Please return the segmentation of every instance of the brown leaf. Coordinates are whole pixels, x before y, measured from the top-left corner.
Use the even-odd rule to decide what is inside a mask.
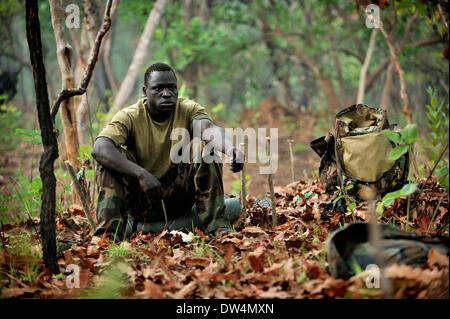
[[[196,289],[197,288],[197,284],[195,281],[191,281],[190,283],[186,285],[175,294],[174,297],[176,299],[184,299],[191,295]]]
[[[9,288],[6,287],[1,290],[1,294],[0,297],[5,299],[9,298],[20,297],[33,297],[38,291],[39,293],[39,289],[35,288],[27,287],[21,288],[17,287],[13,287]]]
[[[441,280],[441,272],[437,270],[431,270],[418,268],[418,267],[414,268],[408,265],[403,265],[405,264],[399,265],[396,264],[389,267],[386,271],[389,277],[393,279],[399,278],[402,279],[406,279],[415,281],[420,282],[424,284],[428,284],[432,281],[437,281]]]
[[[187,267],[198,266],[202,267],[204,268],[210,264],[210,260],[206,258],[202,257],[188,257],[185,259],[185,263]]]
[[[136,296],[144,298],[157,299],[161,299],[165,297],[163,290],[160,285],[156,284],[149,280],[144,281],[144,290],[141,292],[136,293]]]
[[[426,233],[429,225],[430,223],[430,217],[426,214],[422,214],[418,217],[417,222],[418,220],[419,229],[422,233]]]
[[[244,233],[259,234],[266,233],[260,227],[256,226],[247,226],[240,232]]]
[[[224,259],[225,264],[229,264],[231,260],[232,255],[235,250],[234,246],[230,244],[226,245],[226,250],[225,254]]]
[[[261,246],[256,249],[256,250],[248,254],[248,259],[253,270],[257,272],[261,272],[264,268],[263,262],[264,264],[263,258],[262,258],[266,250],[266,248]]]
[[[334,218],[333,216],[330,220],[330,223],[334,225],[338,225],[339,221],[340,221],[341,215],[340,213],[334,213]]]
[[[449,267],[449,257],[442,253],[436,250],[431,249],[428,254],[428,265],[434,265],[436,264],[441,267]]]

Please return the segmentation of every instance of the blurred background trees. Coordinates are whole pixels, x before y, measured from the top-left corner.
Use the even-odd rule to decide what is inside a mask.
[[[318,1],[268,0],[184,0],[134,1],[113,1],[113,25],[102,46],[93,81],[83,96],[74,98],[79,146],[91,145],[95,137],[114,110],[133,103],[142,96],[143,72],[151,64],[160,60],[169,64],[176,70],[179,79],[180,95],[194,99],[206,107],[215,119],[225,126],[260,124],[263,118],[274,125],[271,116],[283,121],[283,127],[293,137],[295,130],[304,129],[302,119],[311,119],[315,128],[304,133],[302,145],[295,145],[294,150],[302,156],[307,147],[307,140],[325,133],[329,126],[328,120],[340,109],[355,103],[361,78],[361,70],[368,52],[372,29],[366,27],[366,14],[362,8],[370,3],[378,4],[385,31],[401,66],[413,122],[418,123],[419,129],[428,130],[426,113],[430,98],[427,89],[431,86],[435,95],[448,105],[448,52],[448,0]],[[25,41],[25,20],[22,0],[1,0],[0,17],[3,22],[0,26],[0,95],[24,113],[23,119],[36,122],[32,76]],[[373,53],[364,78],[364,103],[373,106],[383,105],[388,110],[391,121],[402,125],[406,123],[399,76],[385,37],[379,31],[373,43]],[[80,7],[80,29],[69,29],[65,26],[66,39],[73,49],[74,73],[75,82],[79,81],[92,43],[92,36],[100,26],[105,1],[99,0],[62,1],[64,8],[73,3]],[[41,28],[50,102],[61,89],[61,74],[57,60],[55,37],[51,21],[50,4],[46,1],[39,1]],[[127,76],[136,54],[146,56],[138,66],[137,76]],[[283,112],[264,112],[259,108],[269,101]],[[85,148],[76,156],[81,159],[90,152]],[[60,135],[62,158],[65,159],[65,147]],[[127,86],[127,94],[118,96],[122,86]],[[153,10],[152,32],[144,33],[148,29]],[[141,47],[142,34],[149,43]],[[57,117],[57,124],[62,132],[61,118]]]

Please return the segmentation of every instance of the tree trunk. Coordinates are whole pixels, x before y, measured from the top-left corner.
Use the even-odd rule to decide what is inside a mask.
[[[401,110],[405,117],[407,124],[412,124],[412,115],[409,104],[409,99],[406,90],[406,86],[403,74],[403,71],[400,65],[398,57],[394,46],[382,24],[380,26],[380,30],[385,38],[388,45],[391,56],[391,60],[398,74],[400,86],[400,95],[403,101],[403,107]]]
[[[113,106],[111,107],[110,114],[118,111],[126,102],[133,90],[140,69],[145,61],[147,49],[151,41],[152,37],[159,22],[160,18],[164,11],[168,0],[157,0],[149,16],[135,52],[131,63],[127,71],[127,73],[123,81],[115,98]]]
[[[101,16],[100,12],[102,4],[100,2],[97,7],[93,5],[92,0],[85,0],[85,17],[83,21],[82,31],[80,41],[80,53],[83,57],[77,61],[76,76],[76,81],[79,86],[86,67],[90,52],[94,46],[95,36],[95,30],[96,26],[94,17]],[[80,145],[87,144],[88,139],[87,132],[89,109],[89,105],[87,93],[84,93],[78,101],[76,108],[78,140]],[[112,42],[107,40],[110,39],[111,31],[106,34],[99,53],[99,59],[105,51],[108,57],[103,58],[106,73],[108,78],[108,82],[112,83],[113,90],[117,93],[117,85],[113,76],[111,67],[109,63],[109,58],[111,43]],[[118,9],[119,1],[114,1],[111,7],[111,19],[113,24],[115,15]],[[88,92],[92,82],[91,81],[86,91]]]
[[[62,77],[62,88],[68,90],[74,89],[74,84],[72,47],[68,43],[65,37],[64,27],[63,24],[64,10],[60,1],[56,0],[49,0],[50,3],[52,23],[56,42],[57,52],[57,58]],[[63,128],[63,135],[66,154],[69,161],[77,171],[81,168],[81,164],[79,160],[79,146],[77,128],[76,111],[73,98],[65,99],[61,104],[61,117]],[[74,186],[72,186],[72,197],[73,203],[82,204],[75,190]]]
[[[26,0],[26,24],[27,40],[29,48],[33,74],[36,98],[36,104],[44,151],[41,157],[39,168],[43,188],[40,218],[40,233],[42,241],[43,257],[46,268],[55,273],[60,273],[57,261],[56,250],[56,236],[55,217],[56,195],[56,179],[54,173],[54,162],[58,156],[58,149],[56,136],[53,130],[53,124],[51,116],[47,90],[45,68],[43,60],[42,48],[37,0]]]
[[[386,75],[386,79],[383,87],[382,96],[380,102],[380,107],[385,110],[389,109],[390,103],[390,98],[392,82],[393,78],[394,69],[394,65],[391,61],[387,70]]]
[[[378,31],[375,27],[372,31],[365,59],[363,65],[361,69],[360,76],[358,91],[357,99],[356,104],[360,104],[364,103],[364,96],[366,84],[365,83],[368,70],[374,49],[376,36]]]
[[[197,99],[198,93],[198,63],[195,59],[186,65],[182,72],[184,80],[186,81],[186,87],[189,93],[189,97],[192,99]],[[189,23],[190,19],[195,16],[197,11],[196,4],[194,0],[182,0],[182,19],[183,27],[187,30]],[[187,34],[188,38],[191,35]],[[186,40],[189,41],[189,38]]]

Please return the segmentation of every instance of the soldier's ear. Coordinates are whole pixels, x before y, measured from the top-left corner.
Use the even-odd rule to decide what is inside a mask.
[[[144,96],[146,96],[146,86],[144,85],[143,84],[142,88]]]

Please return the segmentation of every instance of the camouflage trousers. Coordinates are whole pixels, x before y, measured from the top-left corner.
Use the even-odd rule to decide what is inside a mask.
[[[198,214],[199,228],[208,233],[214,232],[217,228],[230,226],[230,222],[225,213],[224,194],[222,178],[222,163],[216,153],[211,163],[206,163],[199,154],[203,155],[203,149],[202,145],[191,144],[191,162],[174,164],[166,174],[159,179],[163,190],[163,198],[168,219],[173,220],[188,215],[194,205]],[[96,180],[99,193],[97,208],[97,228],[94,235],[100,236],[106,233],[113,234],[117,231],[118,237],[122,238],[124,234],[127,216],[132,216],[135,221],[146,223],[165,221],[161,200],[154,200],[146,195],[141,189],[137,179],[103,167],[98,165]],[[137,162],[135,156],[129,151],[122,148],[121,151],[130,161]]]

